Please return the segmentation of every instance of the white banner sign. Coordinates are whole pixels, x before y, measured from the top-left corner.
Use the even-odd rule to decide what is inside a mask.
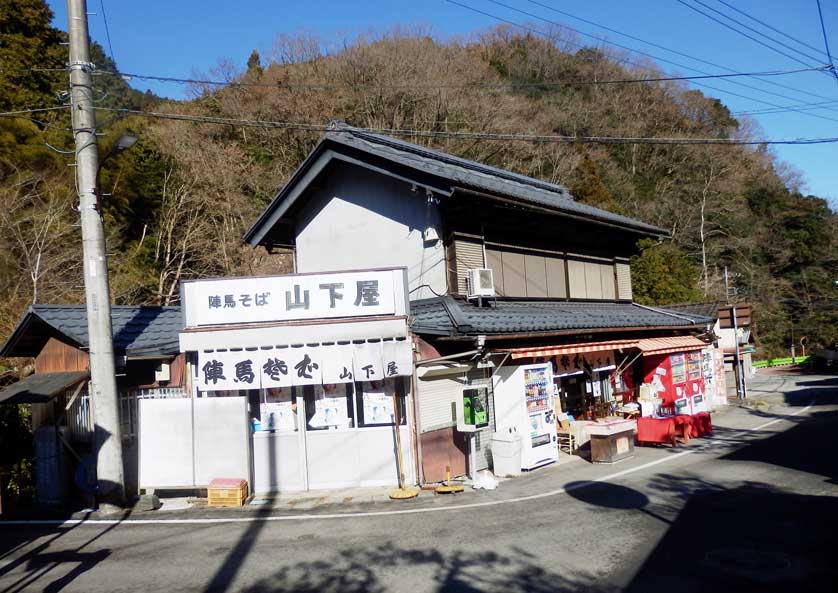
[[[396,313],[394,270],[356,272],[250,278],[240,278],[196,281],[183,283],[183,296],[189,327],[276,321],[381,315],[391,315]]]
[[[412,351],[410,343],[407,339],[403,341],[387,341],[382,343],[382,360],[384,377],[403,376],[409,376],[412,374],[413,364]]]
[[[354,344],[353,364],[357,381],[374,381],[383,379],[382,350],[382,343],[372,343]]]
[[[293,370],[293,365],[290,358],[290,349],[273,349],[269,350],[260,350],[261,358],[260,370],[261,384],[261,388],[287,387],[292,385],[292,380],[291,373]]]
[[[328,353],[322,369],[322,380],[324,384],[329,384],[350,383],[354,381],[355,374],[354,370],[353,359],[354,350],[351,344],[350,345],[322,346],[320,348]]]
[[[348,383],[354,381],[377,381],[389,377],[411,375],[413,368],[411,342],[406,340],[356,344],[241,350],[199,352],[197,385],[200,391],[224,391],[311,385]]]
[[[317,347],[304,346],[290,349],[290,359],[293,365],[289,370],[291,377],[292,385],[297,386],[322,384],[321,377],[323,362],[321,354],[321,348]],[[322,354],[326,354],[325,350]]]
[[[206,391],[259,389],[260,385],[259,371],[261,360],[260,351],[235,350],[209,353],[202,353],[199,357],[199,389]]]

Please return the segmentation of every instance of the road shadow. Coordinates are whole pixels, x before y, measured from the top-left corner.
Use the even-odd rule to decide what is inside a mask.
[[[700,480],[694,483],[660,475],[655,485],[685,502],[670,527],[625,589],[627,593],[679,592],[784,593],[791,591],[832,592],[838,579],[834,557],[834,548],[838,531],[838,497],[797,495],[776,490],[765,484],[747,483],[733,489],[723,489]]]
[[[521,550],[511,550],[509,556],[490,552],[472,552],[465,550],[446,552],[433,548],[406,548],[394,543],[387,543],[366,549],[362,546],[327,555],[322,558],[285,567],[243,589],[244,593],[382,593],[386,591],[410,591],[410,581],[433,584],[433,590],[439,593],[472,593],[483,592],[526,593],[556,593],[584,591],[594,593],[613,591],[613,587],[607,587],[592,576],[573,575],[545,570],[538,559]],[[464,538],[464,548],[468,545]]]
[[[824,378],[808,381],[798,381],[797,385],[801,386],[810,387],[830,387],[834,389],[838,389],[838,376]]]
[[[57,593],[72,584],[78,577],[92,569],[110,556],[110,549],[104,548],[94,551],[86,551],[85,549],[120,525],[127,518],[126,514],[121,519],[74,548],[52,552],[48,551],[50,546],[56,544],[58,539],[77,528],[79,524],[54,530],[51,537],[41,542],[26,553],[3,564],[4,559],[10,556],[41,535],[42,531],[25,528],[12,530],[12,542],[0,556],[0,577],[11,572],[18,567],[25,566],[23,574],[3,589],[3,593],[9,593],[27,590],[36,590],[51,593]],[[55,578],[51,578],[55,571],[69,565],[73,565],[71,569]],[[7,525],[3,531],[11,531]],[[8,534],[4,533],[4,540]]]
[[[722,460],[760,462],[823,476],[832,484],[838,484],[838,456],[834,452],[836,429],[838,425],[838,411],[825,411],[815,413],[798,422],[795,426],[767,438],[752,441],[747,445],[720,458]]]
[[[804,386],[804,388],[784,393],[784,403],[791,406],[826,405],[838,405],[838,377],[833,378],[801,382],[796,383],[799,386]]]

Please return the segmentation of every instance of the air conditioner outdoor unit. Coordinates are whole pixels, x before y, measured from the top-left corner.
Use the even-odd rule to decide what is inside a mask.
[[[468,269],[468,297],[491,297],[495,296],[495,291],[492,270],[487,268]]]

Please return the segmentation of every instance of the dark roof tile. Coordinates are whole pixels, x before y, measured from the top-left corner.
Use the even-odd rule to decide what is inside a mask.
[[[112,306],[112,322],[114,353],[135,357],[151,357],[176,355],[179,351],[178,333],[184,328],[180,307],[138,306]],[[35,356],[50,337],[62,337],[82,347],[89,347],[86,307],[82,305],[32,305],[0,352],[1,356]]]
[[[534,301],[518,301],[498,300],[488,307],[479,307],[474,303],[450,297],[442,297],[411,302],[411,330],[420,334],[452,335],[505,334],[548,332],[556,331],[618,328],[644,328],[682,326],[687,327],[712,323],[712,318],[671,312],[658,308],[645,307],[633,303]]]
[[[327,133],[243,237],[254,247],[263,240],[296,198],[296,187],[305,179],[308,172],[326,150],[340,151],[350,149],[442,180],[452,192],[457,186],[515,200],[523,206],[540,206],[561,214],[585,218],[595,222],[619,226],[642,234],[668,236],[668,231],[638,220],[604,210],[576,201],[566,187],[462,158],[394,138],[366,132],[344,125],[340,125]]]

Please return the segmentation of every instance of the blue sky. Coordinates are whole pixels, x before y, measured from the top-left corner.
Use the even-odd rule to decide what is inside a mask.
[[[378,0],[285,2],[262,0],[219,1],[215,0],[146,0],[139,2],[103,0],[115,57],[121,71],[177,77],[206,73],[223,58],[243,66],[253,48],[268,57],[276,35],[306,31],[319,35],[327,46],[339,47],[342,40],[365,31],[386,29],[396,25],[423,25],[439,36],[463,36],[496,25],[498,21],[443,0]],[[695,75],[688,67],[718,74],[724,70],[656,48],[551,11],[551,7],[674,50],[741,72],[795,69],[805,66],[730,30],[674,0],[497,0],[511,9],[488,0],[456,0],[461,3],[508,20],[544,29],[550,26],[541,17],[683,65],[658,63],[668,74]],[[707,94],[720,98],[733,112],[834,100],[836,104],[808,112],[783,112],[756,116],[766,138],[838,137],[838,81],[821,73],[809,72],[770,79],[793,88],[779,88],[750,78],[707,81],[719,90],[701,89]],[[778,46],[779,50],[810,65],[823,65],[827,59],[821,53],[823,42],[815,0],[687,0],[701,10],[718,17],[698,1],[765,32],[812,57]],[[806,146],[776,146],[778,156],[800,170],[809,192],[829,198],[834,208],[838,208],[838,144]],[[831,50],[838,55],[838,1],[821,0]],[[91,36],[108,48],[100,0],[88,0]],[[732,11],[725,2],[816,48],[808,49]],[[149,88],[163,96],[183,98],[185,88],[179,84],[136,84],[139,89]],[[65,2],[50,0],[57,26],[66,30]],[[788,97],[780,97],[755,89],[738,87],[733,80]],[[535,16],[523,15],[515,8]]]

